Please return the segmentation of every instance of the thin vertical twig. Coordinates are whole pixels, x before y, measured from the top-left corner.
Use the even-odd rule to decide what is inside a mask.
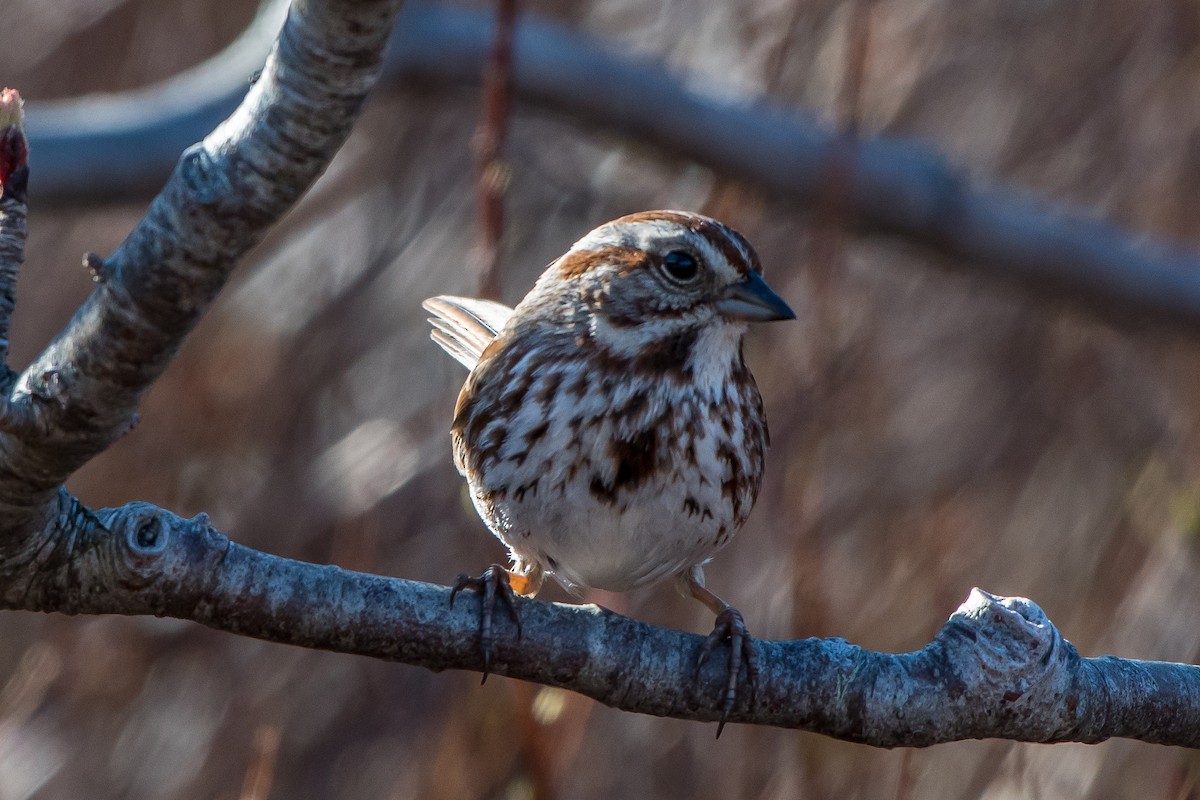
[[[831,313],[829,293],[833,288],[829,285],[842,261],[846,235],[852,215],[851,201],[854,177],[854,153],[861,123],[861,100],[869,54],[871,19],[873,0],[851,0],[850,17],[847,28],[843,79],[837,101],[839,136],[833,141],[826,163],[824,178],[816,208],[816,226],[813,244],[813,271],[814,293],[822,323],[833,322],[825,316]]]
[[[796,1],[791,4],[790,11],[782,25],[782,34],[779,40],[779,45],[771,54],[764,69],[764,86],[769,93],[781,89],[783,82],[788,62],[793,50],[791,43],[802,35],[801,27],[805,17],[805,3]]]
[[[861,120],[861,99],[869,56],[872,16],[874,0],[854,0],[851,19],[849,25],[846,58],[844,65],[845,78],[841,88],[840,115],[843,137],[856,137]]]
[[[498,299],[500,294],[500,278],[499,261],[504,222],[504,196],[510,177],[509,169],[502,157],[507,132],[512,90],[512,50],[517,11],[517,0],[497,0],[497,15],[495,36],[483,76],[483,113],[473,141],[478,170],[477,201],[480,224],[478,291],[483,298]]]
[[[820,194],[815,207],[811,267],[808,272],[818,332],[813,345],[818,349],[814,362],[823,374],[834,367],[837,330],[835,306],[838,280],[844,268],[846,242],[853,215],[854,158],[860,126],[862,89],[868,63],[872,11],[874,0],[851,0],[850,16],[847,27],[843,79],[838,97],[839,135],[832,143],[826,162]],[[821,379],[818,384],[826,388],[832,385],[830,380]],[[828,402],[822,402],[822,412],[827,410]]]

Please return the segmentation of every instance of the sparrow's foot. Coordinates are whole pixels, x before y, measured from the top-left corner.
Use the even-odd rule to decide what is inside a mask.
[[[680,589],[705,604],[716,616],[715,626],[712,632],[701,645],[696,664],[696,678],[717,644],[726,639],[730,641],[730,654],[727,673],[728,677],[720,721],[716,735],[718,739],[737,699],[739,678],[744,659],[751,700],[753,702],[759,671],[759,655],[757,647],[744,622],[741,613],[705,587],[703,572],[701,566],[694,566],[678,576]]]
[[[498,597],[507,608],[510,616],[516,626],[518,640],[522,635],[522,623],[515,601],[509,571],[500,565],[493,564],[478,577],[460,575],[451,591],[449,604],[453,606],[455,597],[459,591],[470,588],[482,593],[480,613],[480,644],[483,662],[483,674],[481,683],[486,681],[490,668],[493,633],[493,613]],[[523,580],[518,574],[517,578]]]
[[[739,678],[744,660],[751,700],[753,700],[759,672],[759,657],[757,647],[746,626],[740,612],[727,604],[717,616],[714,628],[701,646],[696,665],[696,675],[698,679],[700,670],[706,662],[717,644],[727,639],[731,645],[727,673],[727,682],[721,717],[716,735],[718,739],[737,699]]]

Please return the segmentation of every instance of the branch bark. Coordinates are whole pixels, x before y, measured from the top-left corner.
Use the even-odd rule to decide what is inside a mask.
[[[731,721],[801,729],[878,746],[922,746],[965,739],[991,737],[1038,742],[1097,742],[1113,736],[1191,747],[1200,746],[1200,667],[1113,658],[1082,658],[1033,602],[975,591],[922,650],[901,654],[874,653],[839,639],[760,642],[762,672],[755,693],[741,692]],[[481,669],[477,609],[472,601],[449,606],[448,588],[288,560],[237,545],[211,527],[205,515],[185,520],[143,502],[91,513],[64,492],[59,494],[54,525],[63,532],[52,550],[31,554],[37,563],[10,561],[0,567],[3,607],[71,613],[151,614],[192,620],[220,630],[276,642],[380,658],[433,669]],[[519,599],[524,634],[519,641],[508,618],[500,614],[491,672],[572,690],[622,710],[690,720],[717,721],[725,675],[720,663],[710,663],[694,681],[691,667],[703,637],[641,623],[600,608]]]
[[[901,235],[963,260],[965,267],[1088,302],[1108,312],[1200,325],[1200,256],[1173,244],[1151,240],[1088,214],[1068,211],[1011,187],[975,185],[960,171],[920,142],[892,137],[862,137],[845,156],[852,173],[848,202],[855,219],[867,228]],[[602,44],[558,25],[524,16],[517,25],[513,79],[515,93],[526,101],[571,113],[596,125],[654,141],[666,150],[753,182],[772,192],[810,205],[818,200],[829,157],[843,151],[838,132],[801,117],[795,111],[761,103],[749,104],[703,93],[657,64],[627,58]],[[89,188],[107,198],[120,189],[136,191],[155,184],[179,150],[209,129],[235,104],[256,64],[253,53],[265,53],[280,0],[273,0],[249,31],[226,54],[164,84],[128,94],[70,101],[30,108],[30,129],[38,155],[39,193],[56,199],[87,200]],[[471,10],[409,6],[387,52],[386,75],[395,80],[414,78],[458,84],[477,84],[490,47],[493,24],[490,14]],[[140,127],[128,123],[144,114],[150,122]]]

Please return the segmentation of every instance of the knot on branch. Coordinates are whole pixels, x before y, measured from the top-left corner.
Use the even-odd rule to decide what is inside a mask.
[[[1030,725],[1048,708],[1075,708],[1068,698],[1074,690],[1074,677],[1079,656],[1072,644],[1065,640],[1040,607],[1028,599],[999,597],[975,587],[968,598],[951,617],[942,634],[958,633],[958,646],[948,646],[949,655],[962,676],[975,676],[968,681],[976,686],[981,698],[995,706],[999,714],[1017,724]],[[1054,730],[1046,730],[1046,739],[1054,735]]]
[[[109,530],[113,567],[118,570],[119,583],[130,588],[142,588],[160,580],[177,581],[208,554],[216,551],[223,552],[227,540],[212,528],[207,514],[202,513],[190,519],[184,519],[149,503],[135,502],[120,507],[97,512],[98,519]]]
[[[1026,598],[999,597],[974,587],[968,598],[950,618],[950,623],[969,627],[976,639],[976,652],[982,669],[994,676],[1009,671],[1014,664],[1030,665],[1044,662],[1061,642],[1061,636],[1040,607]]]
[[[181,186],[186,192],[189,199],[200,204],[210,204],[228,196],[231,189],[227,171],[215,162],[203,143],[197,143],[187,148],[181,155],[177,171]]]
[[[229,540],[213,529],[205,513],[187,520],[147,503],[135,502],[120,507],[91,511],[62,487],[44,510],[26,529],[12,531],[13,546],[6,549],[0,536],[0,608],[71,613],[125,613],[188,616],[198,599],[206,596],[230,547]],[[114,592],[124,600],[113,604]]]

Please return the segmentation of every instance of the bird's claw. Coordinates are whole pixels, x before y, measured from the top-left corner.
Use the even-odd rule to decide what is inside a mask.
[[[480,614],[480,645],[482,653],[483,666],[481,683],[485,682],[489,674],[492,648],[492,629],[493,613],[498,597],[507,608],[510,616],[516,626],[518,639],[522,638],[522,623],[515,601],[514,592],[511,586],[508,570],[496,563],[485,569],[481,576],[475,577],[460,575],[451,590],[449,604],[453,607],[455,596],[461,591],[467,588],[482,592]]]
[[[739,678],[743,659],[746,664],[746,674],[752,703],[754,698],[759,671],[759,656],[757,647],[744,622],[741,613],[731,606],[727,606],[717,616],[714,628],[702,644],[696,663],[696,676],[698,680],[701,669],[718,643],[726,639],[730,641],[730,657],[727,673],[728,677],[721,716],[716,736],[719,737],[737,699]]]

